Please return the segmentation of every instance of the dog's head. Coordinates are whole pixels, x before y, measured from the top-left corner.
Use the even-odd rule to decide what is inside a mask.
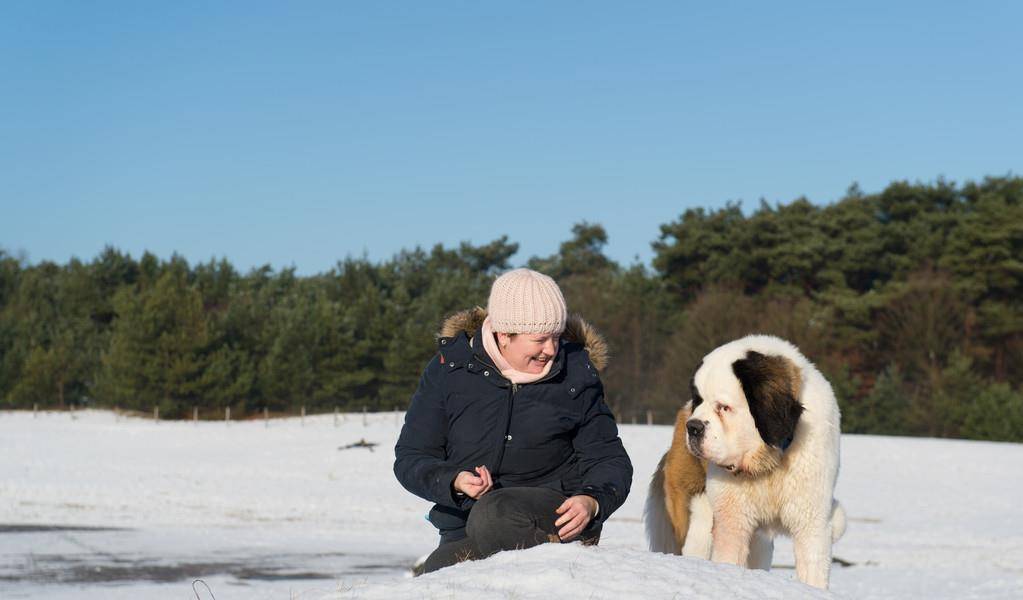
[[[788,357],[747,350],[736,358],[736,352],[713,352],[708,355],[695,373],[691,383],[691,416],[686,424],[687,445],[691,453],[737,474],[761,475],[774,469],[780,464],[783,450],[792,442],[803,407],[799,401],[802,385],[800,368]]]

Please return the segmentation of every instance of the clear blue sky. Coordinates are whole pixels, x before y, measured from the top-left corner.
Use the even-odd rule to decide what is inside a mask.
[[[604,224],[609,234],[608,255],[624,263],[649,259],[659,228],[692,206],[719,207],[729,200],[787,202],[803,194],[818,204],[839,199],[854,180],[867,192],[878,191],[894,179],[961,181],[1022,171],[1023,152],[1023,2],[615,2],[66,2],[5,0],[0,6],[0,248],[38,260],[90,259],[109,243],[137,256],[147,249],[166,259],[174,250],[194,262],[224,256],[243,270],[266,263],[308,274],[328,269],[347,254],[384,260],[403,247],[484,243],[504,234],[522,245],[515,262],[553,253],[580,220]]]

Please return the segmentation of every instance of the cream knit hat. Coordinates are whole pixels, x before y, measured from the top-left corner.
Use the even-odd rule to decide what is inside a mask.
[[[489,298],[488,307],[488,314],[493,332],[520,333],[559,334],[564,331],[567,318],[567,307],[561,291],[556,283],[551,277],[529,269],[522,268],[510,271],[500,276],[494,281]]]

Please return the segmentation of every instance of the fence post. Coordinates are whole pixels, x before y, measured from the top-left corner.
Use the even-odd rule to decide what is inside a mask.
[[[364,427],[368,425],[368,419],[367,408],[364,404],[363,411],[363,423]]]
[[[648,426],[653,425],[653,414],[652,410],[647,409],[647,424]]]
[[[265,427],[268,428],[269,426],[269,420],[268,407],[264,406],[263,412],[265,424]]]
[[[226,406],[228,407],[225,407],[225,424],[229,424],[230,420],[231,410],[230,406]]]
[[[37,418],[38,407],[38,403],[34,403],[33,406],[33,418]]]
[[[302,404],[301,410],[301,414],[300,423],[303,428],[305,423],[306,410],[306,406]]]
[[[197,425],[198,419],[198,408],[195,404],[193,407],[193,422],[196,426]]]
[[[159,422],[159,407],[157,404],[154,408],[153,417],[155,422]]]

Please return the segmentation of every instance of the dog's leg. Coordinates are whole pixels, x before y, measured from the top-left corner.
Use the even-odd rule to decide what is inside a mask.
[[[762,529],[758,529],[752,537],[749,559],[749,565],[751,569],[770,571],[772,564],[773,557],[774,541],[772,536]]]
[[[793,539],[797,576],[799,580],[809,585],[824,589],[828,588],[830,569],[832,560],[831,525],[827,520],[822,523],[817,523],[798,532],[794,532]]]
[[[712,547],[712,536],[713,514],[710,502],[706,494],[702,493],[693,497],[689,504],[691,517],[690,524],[682,551],[682,555],[701,558],[707,560],[711,559]]]
[[[749,522],[741,510],[723,510],[716,504],[714,512],[714,518],[712,538],[712,561],[748,567],[751,540],[754,530],[754,524]]]

